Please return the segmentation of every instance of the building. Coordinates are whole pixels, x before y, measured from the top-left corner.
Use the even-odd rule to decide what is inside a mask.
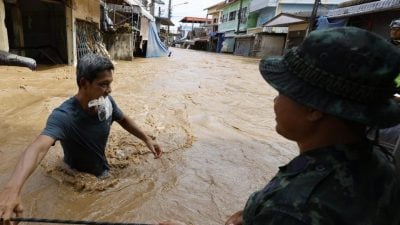
[[[253,0],[250,6],[250,13],[248,27],[248,33],[254,33],[256,37],[253,52],[253,56],[263,57],[271,55],[280,55],[288,48],[299,45],[298,44],[302,41],[306,34],[309,27],[309,21],[315,1],[313,0],[259,0]],[[319,6],[318,15],[326,14],[329,9],[336,8],[338,4],[342,3],[345,0],[325,0]]]
[[[4,3],[5,29],[3,23],[0,23],[0,38],[4,39],[6,30],[9,49],[9,52],[19,55],[35,59],[39,64],[76,64],[81,52],[86,51],[91,46],[94,50],[104,54],[108,51],[100,44],[101,40],[99,35],[100,19],[100,2],[91,0],[72,0],[68,1],[60,0],[47,1],[33,0],[26,0],[22,1],[10,0],[5,1],[0,0],[0,8]]]
[[[236,35],[241,34],[246,34],[247,30],[247,21],[249,8],[251,0],[226,0],[223,8],[222,9],[222,17],[220,17],[220,23],[218,29],[218,33],[224,33],[223,37],[224,39],[221,49],[221,52],[233,53],[235,48],[235,39]]]
[[[389,40],[390,36],[390,28],[389,26],[392,20],[400,18],[400,0],[382,0],[380,1],[375,1],[356,5],[352,5],[331,10],[328,12],[327,17],[328,20],[340,19],[344,19],[348,20],[347,25],[349,26],[353,26],[365,29],[375,33]]]
[[[304,12],[291,13],[293,14],[287,13],[281,13],[271,19],[263,25],[265,29],[272,28],[283,28],[287,29],[286,39],[282,46],[282,53],[289,49],[297,46],[303,41],[307,34],[310,24],[310,20],[312,12],[310,11],[302,11]],[[318,11],[316,17],[318,17],[326,15],[328,11],[323,9]],[[269,55],[277,55],[269,52],[265,52]]]
[[[148,37],[149,23],[154,20],[154,17],[150,15],[150,13],[146,11],[142,3],[136,0],[105,0],[102,3],[102,10],[103,16],[102,24],[106,24],[110,23],[112,25],[112,29],[107,29],[105,25],[102,28],[106,45],[112,59],[121,60],[132,60],[135,55],[139,55],[144,56],[145,48]]]
[[[221,50],[217,47],[222,45],[222,40],[223,42],[222,35],[224,33],[218,33],[218,28],[220,23],[220,19],[222,16],[222,10],[225,5],[225,1],[222,1],[205,9],[203,10],[207,10],[207,18],[211,20],[204,26],[207,28],[207,32],[209,37],[208,47],[208,51],[217,52]]]
[[[198,17],[185,17],[180,20],[181,23],[187,24],[191,24],[191,30],[186,33],[186,32],[182,30],[181,32],[185,32],[185,34],[183,34],[183,38],[176,43],[180,45],[185,48],[188,47],[192,49],[201,50],[207,50],[208,46],[208,39],[207,30],[204,26],[205,24],[210,23],[211,19]],[[193,26],[196,24],[200,25],[197,27]]]
[[[210,20],[205,26],[207,27],[208,33],[214,33],[218,32],[218,27],[220,23],[220,18],[222,17],[223,9],[224,5],[225,7],[225,1],[222,1],[205,9],[203,10],[207,10],[207,19],[211,19]]]

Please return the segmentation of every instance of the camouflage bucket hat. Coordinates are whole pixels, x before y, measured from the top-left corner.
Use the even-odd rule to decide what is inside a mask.
[[[390,28],[400,28],[400,19],[397,19],[393,20],[390,24]]]
[[[400,123],[400,106],[394,99],[394,94],[398,91],[395,80],[400,72],[400,51],[382,38],[362,29],[351,27],[341,27],[312,32],[297,49],[292,49],[282,57],[264,58],[260,63],[260,71],[265,80],[273,87],[281,93],[291,98],[299,103],[335,116],[370,126],[382,128],[390,127]]]

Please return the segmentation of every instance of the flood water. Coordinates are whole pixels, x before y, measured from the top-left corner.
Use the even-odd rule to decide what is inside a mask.
[[[253,192],[263,187],[277,171],[278,167],[286,163],[297,154],[295,144],[279,136],[275,131],[275,123],[272,105],[276,92],[264,82],[258,70],[258,59],[172,48],[173,53],[171,57],[143,59],[138,57],[131,62],[117,61],[114,78],[112,95],[124,113],[133,118],[137,124],[156,139],[165,151],[161,159],[155,160],[144,145],[137,139],[123,130],[116,122],[113,126],[107,149],[107,155],[112,168],[111,178],[99,180],[89,175],[68,173],[61,164],[62,150],[58,143],[52,147],[39,167],[26,183],[23,190],[24,217],[53,218],[61,219],[151,223],[172,218],[191,224],[202,225],[223,224],[229,215],[243,208],[248,196]],[[12,172],[24,148],[34,140],[44,127],[47,117],[56,106],[77,92],[74,67],[66,66],[41,67],[35,72],[19,67],[0,67],[0,152],[2,160],[0,167],[0,186],[4,186]]]

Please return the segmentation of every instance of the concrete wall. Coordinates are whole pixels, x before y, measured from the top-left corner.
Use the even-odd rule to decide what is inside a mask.
[[[75,13],[74,11],[74,16],[75,18],[91,22],[94,22],[100,24],[100,1],[94,0],[74,0],[73,6]]]
[[[313,7],[313,4],[281,4],[277,7],[276,14],[277,15],[281,13],[293,13],[303,11],[312,11]]]
[[[278,0],[252,0],[250,4],[250,12],[252,12],[260,10],[267,7],[273,7],[275,8],[277,6]]]
[[[274,17],[276,12],[276,8],[268,7],[259,11],[259,15],[257,21],[257,27],[260,27],[269,20]]]
[[[281,13],[294,13],[302,11],[312,11],[314,1],[311,3],[307,3],[307,1],[305,1],[300,4],[298,3],[283,3],[281,2],[278,6],[276,11],[276,15],[280,14]],[[319,7],[321,8],[332,9],[336,8],[336,5],[334,4],[329,4],[321,3],[324,5]],[[324,1],[329,3],[333,2],[337,2],[335,1]]]
[[[68,60],[68,64],[73,65],[77,65],[77,54],[76,37],[77,39],[76,31],[76,27],[75,22],[77,19],[96,23],[100,27],[100,1],[96,0],[73,0],[72,8],[68,7],[65,8],[67,42]]]
[[[9,47],[7,31],[5,24],[5,9],[3,0],[0,0],[0,50],[7,51],[7,52],[9,51]]]
[[[301,24],[290,25],[289,27],[288,30],[290,32],[294,31],[307,30],[309,24],[307,23],[303,23]]]
[[[112,59],[117,60],[132,60],[133,58],[134,49],[133,42],[133,34],[129,34],[125,33],[121,34],[117,33],[115,34],[105,34],[104,36],[104,40],[106,44],[107,48],[108,51]]]

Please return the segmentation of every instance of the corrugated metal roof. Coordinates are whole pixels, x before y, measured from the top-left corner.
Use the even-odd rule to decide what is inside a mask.
[[[159,21],[160,21],[161,25],[165,25],[174,26],[174,24],[169,18],[161,17],[156,17],[156,20]]]
[[[221,1],[221,2],[215,4],[204,9],[205,10],[207,10],[213,8],[223,8],[224,4],[225,6],[225,1]]]
[[[335,9],[328,12],[327,17],[331,18],[350,17],[360,15],[373,13],[391,10],[396,9],[400,9],[400,0],[380,0],[382,1],[377,1],[348,7]]]
[[[124,3],[125,3],[130,6],[135,6],[140,8],[140,13],[145,17],[152,21],[155,21],[154,17],[146,10],[145,10],[140,1],[136,0],[104,0],[104,2],[109,3],[117,4],[122,5]]]
[[[184,17],[184,18],[180,20],[180,22],[185,23],[203,23],[210,22],[213,20],[211,19],[196,17]]]

